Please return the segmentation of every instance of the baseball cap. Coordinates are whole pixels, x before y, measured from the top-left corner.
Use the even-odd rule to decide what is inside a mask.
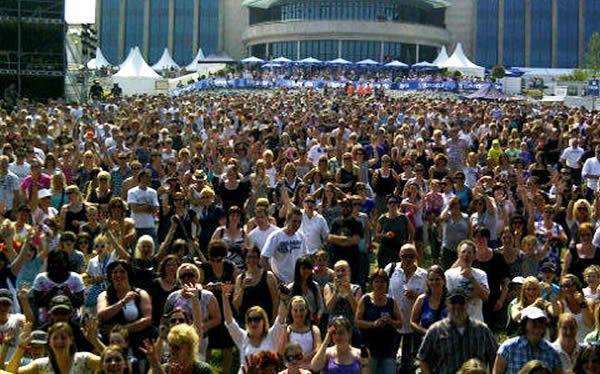
[[[51,299],[49,306],[49,312],[52,312],[56,310],[61,309],[71,312],[72,310],[72,304],[70,300],[67,296],[63,295],[57,295]]]
[[[537,307],[533,306],[531,306],[524,308],[521,312],[521,317],[522,319],[527,318],[532,320],[541,319],[547,319],[547,314],[541,309]]]
[[[6,288],[2,288],[1,290],[0,288],[0,301],[7,301],[11,303],[12,305],[13,301],[13,296],[11,292],[7,289]]]
[[[38,199],[42,199],[48,197],[50,197],[52,194],[50,190],[48,189],[40,189],[38,192]]]
[[[48,335],[45,331],[39,330],[35,330],[31,332],[31,338],[30,343],[33,345],[46,345],[48,340]]]
[[[544,262],[540,267],[540,272],[549,272],[556,273],[556,267],[550,262]]]
[[[465,304],[468,298],[467,295],[463,289],[459,288],[455,288],[449,292],[447,299],[449,303],[454,304]]]
[[[521,276],[515,276],[510,282],[510,283],[517,284],[524,284],[525,278]]]

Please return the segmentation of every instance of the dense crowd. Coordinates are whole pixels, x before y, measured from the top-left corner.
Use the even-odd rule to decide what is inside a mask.
[[[21,100],[0,110],[0,352],[0,368],[12,373],[234,373],[417,373],[600,373],[600,229],[600,116],[581,108],[551,107],[523,102],[488,102],[354,95],[339,91],[212,92],[177,97],[143,96],[75,104],[52,101],[42,104]]]

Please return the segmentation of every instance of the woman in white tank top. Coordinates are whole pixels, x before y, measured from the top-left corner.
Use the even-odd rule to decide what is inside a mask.
[[[288,325],[285,331],[279,350],[282,355],[288,343],[295,342],[299,344],[302,349],[303,357],[300,366],[306,368],[310,368],[310,362],[321,342],[319,329],[311,324],[311,314],[306,299],[302,296],[294,296],[291,300],[287,321]]]

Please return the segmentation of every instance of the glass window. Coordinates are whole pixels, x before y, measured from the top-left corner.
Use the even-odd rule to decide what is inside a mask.
[[[600,32],[600,27],[598,23],[600,19],[600,0],[585,0],[585,18],[584,22],[585,27],[584,31],[585,37],[585,46],[587,49],[587,46],[591,37],[594,32]]]
[[[200,0],[199,31],[199,46],[203,51],[205,55],[216,53],[218,52],[219,36],[219,0]]]
[[[548,67],[552,65],[552,0],[531,0],[531,4],[530,55],[529,65],[533,67]]]
[[[125,35],[124,52],[124,57],[130,49],[137,46],[143,51],[143,37],[144,31],[143,27],[144,21],[144,0],[128,0],[126,3]]]
[[[101,2],[102,11],[100,30],[100,43],[101,49],[108,61],[114,64],[120,63],[119,58],[118,46],[119,42],[120,8],[120,0],[105,0]]]
[[[557,29],[558,33],[558,51],[557,68],[573,68],[577,66],[578,60],[578,38],[579,26],[578,22],[579,10],[579,1],[563,0],[557,0],[557,11],[559,16],[559,20]]]
[[[297,41],[287,41],[285,42],[277,42],[270,44],[271,58],[285,57],[294,60],[297,58],[296,54]]]
[[[391,42],[388,42],[384,43],[384,58],[388,58],[391,60],[401,60],[401,48],[402,44],[400,43]]]
[[[498,19],[498,0],[479,0],[477,4],[477,25],[476,48],[476,62],[481,65],[490,67],[496,64],[497,60]]]
[[[190,32],[193,28],[193,1],[185,0],[175,0],[174,39],[174,51],[172,51],[173,59],[180,65],[185,65],[190,63],[192,58],[192,32]]]
[[[503,64],[507,66],[524,66],[525,62],[525,4],[523,0],[505,0],[504,7],[504,29]]]
[[[150,17],[149,40],[149,51],[148,62],[152,64],[157,62],[163,52],[164,48],[168,47],[168,30],[169,8],[168,6],[169,0],[151,0],[150,5]]]
[[[341,57],[350,61],[355,62],[365,59],[369,58],[378,61],[380,60],[381,42],[377,41],[342,41],[342,55]]]

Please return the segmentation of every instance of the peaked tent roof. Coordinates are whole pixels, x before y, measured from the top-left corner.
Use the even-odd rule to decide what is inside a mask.
[[[422,61],[412,65],[412,67],[423,68],[437,68],[437,65],[434,65],[434,64],[427,61]]]
[[[142,78],[147,78],[160,79],[161,77],[147,64],[142,55],[138,47],[134,47],[125,61],[124,61],[119,70],[113,77]]]
[[[184,68],[188,71],[197,71],[199,67],[198,65],[198,61],[204,59],[205,57],[203,52],[201,48],[199,48],[196,55],[190,63]]]
[[[447,51],[445,46],[442,46],[442,47],[438,55],[434,61],[431,63],[433,64],[437,66],[438,66],[444,63],[448,60],[449,56],[448,57]]]
[[[375,61],[371,59],[366,59],[356,62],[357,65],[379,65],[379,62]]]
[[[135,47],[130,48],[130,50],[127,56],[124,61],[123,60],[119,66],[119,69],[123,67],[125,64],[126,63],[130,60],[133,55],[134,50],[138,49],[139,51],[139,49],[137,46]]]
[[[386,67],[391,67],[406,68],[410,66],[406,64],[397,60],[392,60],[394,61],[389,62],[384,65]]]
[[[152,64],[152,69],[156,71],[160,71],[164,69],[168,69],[173,67],[178,68],[180,67],[177,64],[172,58],[168,50],[168,48],[165,48],[161,57],[153,66]]]
[[[461,42],[459,42],[456,47],[452,55],[444,62],[437,65],[441,68],[482,68],[469,60],[464,53]]]
[[[279,57],[272,60],[271,62],[276,63],[291,63],[292,61],[291,59],[281,56],[283,57]]]
[[[266,61],[264,60],[254,56],[251,56],[241,60],[240,62],[244,64],[252,64],[263,63]]]
[[[336,59],[325,62],[328,64],[333,64],[346,65],[351,64],[351,62],[342,58],[336,58]]]
[[[87,68],[92,70],[99,69],[99,68],[111,66],[111,65],[107,60],[103,54],[99,46],[98,48],[97,46],[95,54],[96,57],[92,59],[86,64]]]
[[[318,64],[322,63],[322,61],[312,57],[308,57],[297,61],[297,63],[304,64]]]
[[[497,100],[506,98],[506,96],[501,92],[497,90],[494,84],[488,84],[475,92],[464,97],[469,99],[492,100]]]
[[[237,60],[235,60],[228,55],[224,52],[220,52],[216,54],[211,54],[206,57],[202,58],[197,61],[198,64],[209,63],[222,63],[226,64],[231,63],[237,63]]]

